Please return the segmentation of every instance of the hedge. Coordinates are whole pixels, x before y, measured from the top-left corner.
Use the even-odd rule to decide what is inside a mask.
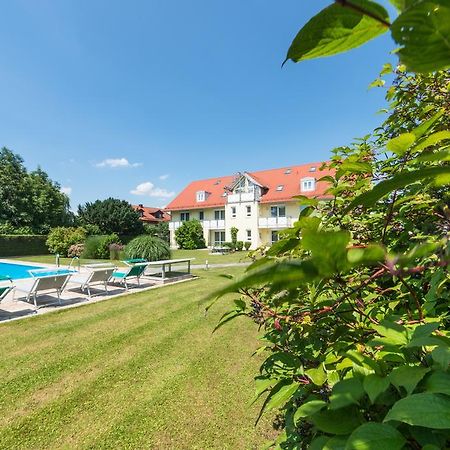
[[[43,235],[0,235],[0,257],[13,256],[27,256],[48,254],[49,252],[45,243],[46,243],[47,236]]]

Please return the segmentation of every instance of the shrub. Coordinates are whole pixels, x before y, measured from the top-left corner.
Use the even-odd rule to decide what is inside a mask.
[[[231,242],[224,242],[222,245],[223,247],[228,248],[231,250],[235,250],[235,245]]]
[[[199,220],[195,220],[183,222],[181,226],[175,231],[175,239],[180,249],[194,249],[205,248],[206,244],[203,235],[203,228]]]
[[[238,228],[234,227],[231,227],[230,231],[231,235],[231,241],[233,245],[233,249],[236,249],[237,245],[237,240]]]
[[[112,260],[117,260],[121,259],[122,254],[125,247],[124,245],[116,243],[114,243],[109,246],[110,258]]]
[[[50,253],[59,254],[62,256],[67,256],[69,248],[73,245],[83,243],[86,237],[86,233],[84,229],[80,227],[56,227],[50,230],[46,243]]]
[[[0,254],[2,257],[9,256],[27,256],[48,254],[46,243],[47,236],[35,235],[0,235]]]
[[[7,222],[0,224],[0,235],[31,235],[35,234],[32,228],[28,226],[23,226],[17,227],[8,222]]]
[[[251,242],[247,241],[244,243],[244,247],[246,251],[250,251],[249,250],[251,246]]]
[[[81,257],[82,254],[84,250],[84,244],[73,244],[75,245],[71,245],[68,251],[68,257],[72,258],[75,257]]]
[[[141,235],[132,240],[125,248],[125,257],[129,259],[141,258],[150,261],[169,259],[171,254],[169,244],[161,239],[156,237],[145,235]]]
[[[244,242],[242,241],[237,241],[236,244],[236,250],[238,251],[242,251],[244,246]]]
[[[120,240],[118,236],[114,233],[108,235],[100,235],[90,236],[86,239],[83,254],[82,253],[83,258],[92,259],[108,259],[110,256],[110,250],[109,248],[111,244],[120,244]]]

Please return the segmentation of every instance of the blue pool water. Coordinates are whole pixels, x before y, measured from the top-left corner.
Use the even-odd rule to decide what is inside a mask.
[[[20,264],[6,263],[0,263],[0,277],[7,277],[13,279],[17,279],[30,278],[33,276],[28,272],[31,270],[41,269],[45,269],[44,267],[24,265]],[[71,271],[64,269],[51,269],[50,267],[48,271],[41,271],[37,274],[40,276],[45,276],[58,274],[65,273],[70,273]]]

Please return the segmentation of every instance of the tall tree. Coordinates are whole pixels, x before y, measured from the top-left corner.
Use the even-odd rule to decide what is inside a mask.
[[[51,180],[45,171],[39,168],[29,173],[25,167],[21,156],[4,147],[0,151],[0,224],[15,227],[30,227],[33,231],[38,233],[47,232],[51,227],[70,224],[73,216],[69,209],[69,198],[61,192],[59,184]]]
[[[112,233],[133,235],[138,234],[143,232],[143,226],[138,213],[132,207],[127,201],[111,198],[104,200],[98,200],[92,203],[88,202],[78,207],[78,216],[81,225],[97,225],[103,233]]]

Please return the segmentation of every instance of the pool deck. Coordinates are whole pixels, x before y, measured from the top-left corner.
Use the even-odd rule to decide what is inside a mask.
[[[109,283],[107,294],[101,285],[91,288],[91,300],[87,295],[83,294],[78,286],[69,282],[61,295],[61,301],[59,305],[56,294],[42,295],[38,295],[38,309],[35,309],[34,304],[26,301],[26,298],[22,292],[14,291],[6,296],[0,303],[0,322],[21,319],[26,317],[39,315],[63,309],[71,308],[106,300],[135,293],[161,288],[169,284],[174,284],[194,280],[198,277],[191,275],[174,273],[174,276],[169,278],[164,284],[144,276],[140,278],[140,286],[138,286],[135,279],[131,279],[128,291],[121,285],[113,284]],[[41,263],[37,264],[24,261],[16,261],[5,259],[0,259],[0,262],[19,264],[29,266],[55,268],[54,265]],[[13,284],[18,284],[21,280],[13,280]],[[81,267],[80,273],[88,270]],[[67,268],[63,266],[60,268]]]

